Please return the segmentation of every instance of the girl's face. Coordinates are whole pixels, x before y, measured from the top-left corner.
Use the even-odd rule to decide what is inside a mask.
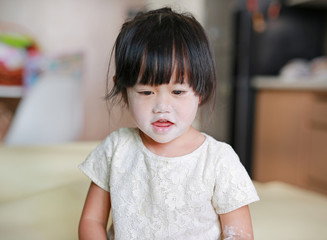
[[[188,131],[196,115],[199,103],[199,98],[188,84],[189,83],[179,84],[175,84],[172,79],[169,84],[164,84],[156,86],[137,84],[132,87],[127,89],[127,97],[129,109],[135,121],[138,128],[149,137],[156,142],[161,143],[167,143],[181,136]]]

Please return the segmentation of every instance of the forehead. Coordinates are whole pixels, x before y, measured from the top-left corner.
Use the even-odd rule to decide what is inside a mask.
[[[148,53],[143,57],[139,73],[137,79],[136,83],[147,85],[158,85],[167,84],[171,83],[176,84],[190,83],[189,78],[190,75],[189,70],[188,61],[184,55],[183,56],[177,55],[176,51],[173,48],[170,53],[166,53],[162,54],[158,53]]]

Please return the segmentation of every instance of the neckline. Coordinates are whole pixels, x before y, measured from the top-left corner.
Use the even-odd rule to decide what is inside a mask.
[[[173,157],[167,157],[159,155],[149,150],[144,144],[141,138],[140,134],[140,130],[137,128],[134,129],[134,134],[136,139],[137,145],[150,157],[157,159],[169,161],[173,161],[180,160],[186,158],[187,158],[192,155],[196,155],[199,152],[201,152],[201,149],[207,145],[208,141],[208,135],[202,132],[200,133],[205,136],[205,139],[201,145],[191,152],[187,154],[181,156]]]

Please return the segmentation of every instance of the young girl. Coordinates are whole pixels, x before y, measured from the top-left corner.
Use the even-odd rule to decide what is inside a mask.
[[[192,126],[198,107],[208,102],[213,98],[215,90],[215,69],[208,41],[201,25],[190,15],[176,13],[167,7],[138,15],[123,25],[115,44],[115,70],[114,86],[107,96],[109,100],[117,99],[125,103],[135,121],[137,128],[122,128],[109,135],[88,157],[79,167],[92,180],[80,222],[79,233],[80,239],[107,239],[106,228],[110,209],[114,221],[109,230],[109,239],[142,239],[214,240],[221,239],[253,239],[252,227],[248,204],[258,200],[256,191],[247,173],[232,148],[227,144],[217,141],[208,135],[200,132]]]

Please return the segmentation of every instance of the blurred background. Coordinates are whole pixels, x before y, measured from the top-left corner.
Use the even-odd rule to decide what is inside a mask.
[[[142,0],[25,0],[0,0],[0,151],[2,160],[15,158],[6,149],[16,152],[23,147],[22,156],[27,152],[25,147],[36,148],[41,146],[51,152],[48,147],[66,144],[90,144],[83,151],[88,150],[118,127],[134,126],[127,112],[116,106],[109,113],[104,99],[106,78],[112,78],[113,72],[108,69],[112,46],[123,22],[140,11],[171,5],[175,10],[192,12],[205,28],[213,48],[216,64],[218,83],[214,109],[211,113],[209,107],[201,108],[195,124],[200,130],[232,145],[252,178],[259,182],[279,181],[327,195],[327,29],[327,1],[323,0],[173,0],[166,1]],[[10,168],[4,168],[3,172],[8,172]]]

